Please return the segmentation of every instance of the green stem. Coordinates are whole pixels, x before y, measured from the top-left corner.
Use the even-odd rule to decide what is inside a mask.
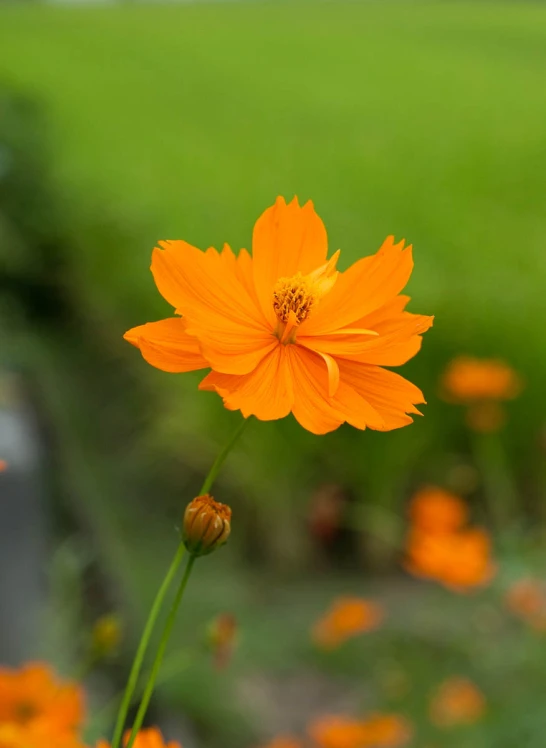
[[[474,454],[480,470],[485,492],[486,507],[491,519],[498,530],[506,530],[514,519],[517,502],[517,490],[499,434],[494,433],[490,434],[476,434],[474,438]]]
[[[184,544],[181,543],[157,594],[141,638],[135,657],[119,710],[112,740],[112,748],[119,748],[124,728],[144,659],[157,618],[162,607],[165,596],[182,562],[185,550]],[[249,419],[245,418],[235,431],[212,465],[201,488],[201,496],[210,491],[226,458],[245,429]],[[150,700],[157,674],[152,669],[135,723],[140,726]],[[182,584],[184,586],[192,566],[194,559],[190,558]],[[134,725],[128,748],[132,745],[136,734]],[[170,615],[163,633],[164,638],[170,620]],[[139,724],[137,717],[143,709],[142,717]],[[159,649],[154,664],[155,668],[159,654]]]
[[[174,558],[155,598],[138,647],[118,714],[112,741],[112,748],[119,748],[127,716],[135,689],[137,685],[145,654],[158,616],[162,607],[165,596],[179,568],[184,556],[185,550],[184,544],[180,544]]]
[[[126,748],[132,748],[135,739],[142,724],[150,701],[165,652],[181,601],[189,579],[196,557],[190,556],[184,573],[170,611],[164,627],[160,642],[156,653],[152,668],[132,729]]]
[[[167,591],[180,567],[185,551],[184,545],[180,544],[173,561],[156,596],[140,641],[117,717],[111,748],[119,748],[127,716],[138,681],[144,658],[150,639]],[[247,425],[249,419],[244,419],[215,460],[207,475],[201,488],[200,495],[206,494],[211,488],[226,458]],[[146,688],[135,723],[139,727],[142,722],[158,672],[151,671]],[[194,561],[193,556],[189,562],[182,583],[184,587]],[[130,748],[136,734],[134,725],[129,744],[126,748]],[[162,636],[164,637],[171,619],[170,615]],[[157,662],[159,654],[159,649],[154,664],[159,669]],[[138,720],[142,709],[142,717],[139,724]],[[174,605],[170,612],[172,616]]]
[[[229,453],[240,436],[243,432],[249,420],[250,419],[245,418],[236,430],[229,441],[222,450],[217,457],[204,481],[200,491],[200,496],[209,492],[223,464]]]

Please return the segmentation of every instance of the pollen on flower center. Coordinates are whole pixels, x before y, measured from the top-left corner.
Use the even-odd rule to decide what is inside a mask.
[[[287,322],[289,318],[290,312],[294,312],[298,323],[299,324],[307,318],[312,308],[318,299],[318,296],[312,283],[300,272],[289,278],[285,277],[278,280],[273,291],[273,307],[278,318],[283,322]]]

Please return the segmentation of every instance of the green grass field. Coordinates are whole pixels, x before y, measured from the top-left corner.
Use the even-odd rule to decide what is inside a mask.
[[[332,249],[342,248],[341,267],[375,250],[391,232],[414,243],[416,266],[409,288],[412,311],[437,315],[420,356],[404,369],[428,396],[425,418],[393,435],[360,433],[345,427],[321,440],[298,429],[291,419],[257,427],[228,464],[221,488],[251,511],[240,520],[240,546],[259,531],[265,558],[289,569],[300,567],[303,512],[311,490],[329,480],[351,489],[356,499],[401,511],[409,490],[424,479],[444,483],[449,466],[470,460],[469,440],[460,413],[437,397],[437,378],[449,357],[463,352],[506,358],[527,379],[526,391],[511,407],[511,427],[502,435],[523,486],[533,483],[529,505],[538,498],[539,453],[537,435],[544,423],[546,240],[546,5],[528,2],[292,1],[280,2],[88,6],[6,5],[0,7],[0,79],[45,105],[56,188],[73,243],[71,284],[89,326],[74,355],[66,339],[41,338],[38,358],[57,427],[90,521],[103,543],[103,565],[123,582],[126,599],[142,616],[144,587],[150,591],[160,572],[179,506],[144,525],[141,520],[154,512],[118,495],[128,474],[151,489],[161,478],[170,502],[181,491],[175,466],[202,472],[234,419],[213,395],[195,395],[196,376],[173,377],[150,368],[120,341],[125,328],[170,314],[148,271],[151,250],[158,237],[183,238],[198,246],[249,246],[253,221],[279,194],[313,200],[327,227]],[[493,691],[491,721],[470,736],[475,748],[543,747],[542,704],[527,699],[543,687],[543,676],[530,663],[544,661],[544,643],[530,642],[509,630],[513,650],[477,652],[471,635],[445,656],[444,664],[478,669]],[[283,653],[263,646],[265,640],[285,642],[286,627],[271,602],[271,622],[263,623],[260,581],[237,580],[233,570],[240,561],[235,548],[217,586],[233,576],[234,598],[260,635],[249,632],[248,661],[218,685],[219,703],[238,681],[249,679]],[[205,745],[239,748],[259,736],[259,708],[242,718],[254,724],[240,727],[240,701],[208,713],[206,671],[201,684],[180,699],[204,725]],[[446,642],[410,641],[403,627],[399,638],[385,632],[384,660],[400,657],[414,675],[415,693],[424,694],[433,672],[421,664]],[[130,414],[147,435],[138,448],[129,442],[124,459],[101,453],[103,435],[93,420],[106,412]],[[307,579],[294,581],[293,601],[285,607],[299,624],[293,656],[298,667],[315,671],[318,666],[308,647],[307,628],[321,602],[305,599]],[[108,401],[99,385],[110,379],[122,358],[149,395],[144,402],[124,392]],[[468,748],[464,732],[440,745]],[[145,542],[157,550],[149,564],[139,552]],[[336,675],[345,673],[348,660],[329,663]],[[463,621],[481,615],[464,601]],[[444,610],[442,596],[430,604]],[[494,627],[481,638],[493,641]],[[226,737],[217,725],[226,718]]]
[[[416,247],[417,269],[411,287],[415,309],[438,314],[435,336],[448,348],[502,353],[522,367],[541,366],[540,381],[546,372],[543,330],[546,217],[546,100],[542,94],[546,61],[546,8],[537,3],[308,2],[97,7],[3,7],[0,16],[0,64],[3,76],[44,101],[49,107],[56,164],[61,185],[72,195],[100,197],[110,210],[140,230],[128,254],[96,251],[81,259],[87,272],[122,304],[128,287],[138,285],[144,310],[162,311],[144,269],[156,237],[183,237],[203,247],[229,241],[236,247],[248,245],[254,218],[279,194],[313,199],[327,225],[333,250],[341,246],[343,264],[374,251],[388,232],[410,239]],[[122,309],[125,319],[134,321],[138,310]]]

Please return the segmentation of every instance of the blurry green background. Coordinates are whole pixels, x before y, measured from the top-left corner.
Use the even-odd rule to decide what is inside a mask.
[[[148,273],[151,250],[159,238],[183,238],[197,246],[249,247],[253,222],[278,194],[313,201],[328,230],[331,250],[342,248],[341,267],[377,250],[387,233],[414,243],[416,268],[408,289],[412,311],[437,315],[421,354],[402,371],[426,393],[425,417],[403,430],[385,434],[343,428],[322,438],[305,432],[292,420],[252,424],[222,473],[216,496],[234,506],[234,540],[221,557],[204,560],[175,646],[181,647],[214,612],[232,610],[243,627],[242,644],[231,670],[218,676],[199,660],[162,689],[159,700],[190,716],[204,746],[244,747],[300,724],[287,683],[329,683],[306,711],[335,711],[347,691],[361,708],[393,708],[409,715],[426,739],[439,740],[427,725],[423,705],[434,682],[452,671],[473,672],[492,702],[487,724],[441,738],[441,746],[543,746],[546,644],[501,618],[497,594],[463,600],[410,582],[398,573],[400,525],[408,495],[425,481],[466,493],[478,522],[492,523],[472,441],[459,410],[438,399],[438,377],[450,357],[462,353],[506,358],[526,379],[525,393],[510,408],[510,422],[502,435],[506,473],[518,488],[517,505],[506,509],[510,521],[495,527],[509,577],[540,562],[546,479],[544,452],[546,356],[544,291],[546,278],[546,6],[529,2],[333,2],[77,5],[5,4],[0,12],[0,363],[16,374],[45,427],[54,533],[60,544],[51,563],[57,624],[79,627],[102,608],[121,607],[128,622],[125,658],[109,675],[119,686],[151,596],[176,543],[175,525],[218,449],[238,422],[215,395],[196,392],[199,375],[176,376],[153,370],[121,338],[126,328],[171,314]],[[318,657],[307,642],[310,624],[336,593],[381,595],[393,605],[393,622],[382,638],[328,658]],[[328,483],[339,486],[359,509],[341,552],[328,553],[310,538],[305,515],[313,494]],[[410,672],[411,695],[392,705],[374,676],[394,663]],[[261,683],[264,703],[249,697]]]

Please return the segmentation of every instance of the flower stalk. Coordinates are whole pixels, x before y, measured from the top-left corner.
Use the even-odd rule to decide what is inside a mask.
[[[123,732],[127,717],[138,682],[147,649],[167,592],[180,568],[186,552],[186,543],[181,542],[155,598],[139,644],[116,720],[111,748],[120,748]],[[153,691],[164,654],[188,580],[197,556],[191,553],[163,631],[135,721],[126,748],[131,748],[145,716]],[[244,419],[217,457],[204,480],[200,494],[207,495],[217,477],[224,462],[246,427],[249,419]],[[223,539],[227,540],[227,533]],[[213,504],[217,504],[211,499]]]

